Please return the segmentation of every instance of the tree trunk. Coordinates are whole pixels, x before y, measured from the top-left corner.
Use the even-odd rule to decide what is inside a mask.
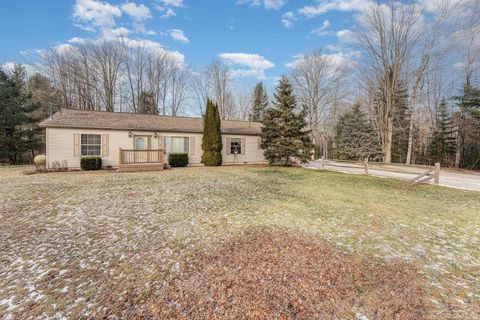
[[[413,109],[410,116],[409,131],[408,142],[408,146],[406,160],[405,164],[411,164],[412,157],[413,141],[414,121],[414,114]]]
[[[387,119],[387,133],[385,147],[385,163],[391,163],[392,153],[391,155],[392,149],[393,129],[393,116],[389,116]]]
[[[459,132],[457,136],[456,147],[455,164],[455,168],[460,168],[461,154],[462,149],[462,145],[463,141],[461,133]]]

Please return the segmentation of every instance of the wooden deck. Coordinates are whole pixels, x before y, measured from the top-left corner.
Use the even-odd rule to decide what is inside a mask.
[[[162,149],[146,150],[126,150],[119,148],[119,172],[125,172],[148,171],[156,171],[163,170],[165,165],[164,160],[164,153]]]

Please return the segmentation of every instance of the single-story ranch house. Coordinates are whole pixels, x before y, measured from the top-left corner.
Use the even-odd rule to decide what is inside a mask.
[[[46,154],[47,164],[50,168],[56,164],[61,163],[69,168],[79,168],[81,156],[101,156],[103,166],[117,167],[126,171],[135,169],[148,170],[157,170],[163,168],[163,163],[167,161],[169,153],[189,153],[189,165],[197,165],[201,164],[203,123],[203,118],[135,114],[129,113],[63,109],[41,122],[40,126],[46,128]],[[223,120],[221,126],[223,145],[222,155],[224,164],[255,164],[266,163],[260,144],[261,123],[255,122]]]

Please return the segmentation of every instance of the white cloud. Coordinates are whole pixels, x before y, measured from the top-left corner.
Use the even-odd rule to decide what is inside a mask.
[[[328,59],[328,63],[331,67],[331,72],[335,68],[348,63],[353,63],[351,58],[358,57],[358,52],[354,51],[356,52],[351,52],[346,54],[342,52],[333,53],[327,54],[323,54],[322,56]],[[305,58],[305,54],[298,54],[293,56],[294,60],[291,61],[285,64],[286,67],[291,69],[295,67],[299,63],[303,62]]]
[[[25,68],[26,76],[29,77],[41,71],[41,67],[40,64],[36,64],[20,63],[23,67]],[[8,74],[14,71],[15,64],[20,64],[16,62],[9,61],[4,63],[0,65],[0,69],[6,73]]]
[[[175,11],[170,8],[168,8],[164,11],[166,12],[160,17],[163,18],[168,18],[176,15]]]
[[[309,18],[310,18],[327,13],[327,12],[336,10],[339,11],[364,11],[374,4],[374,2],[370,0],[327,0],[323,1],[317,1],[317,4],[313,6],[304,6],[297,11]]]
[[[293,26],[296,19],[296,18],[293,12],[291,11],[290,11],[283,14],[282,17],[281,21],[284,27],[288,29],[291,29]]]
[[[131,48],[140,47],[150,50],[154,52],[158,52],[160,54],[166,53],[170,59],[175,62],[178,66],[183,67],[185,64],[185,55],[177,51],[172,51],[166,50],[159,42],[143,39],[138,40],[129,38],[123,38],[119,41],[124,41],[125,45]]]
[[[83,44],[87,41],[85,39],[77,37],[72,37],[74,38],[69,39],[67,42],[71,44]]]
[[[180,7],[184,7],[183,0],[158,0],[157,2],[162,4],[166,6]]]
[[[150,9],[146,6],[142,4],[138,5],[132,2],[122,4],[121,9],[135,20],[138,21],[143,21],[148,19],[152,17],[151,16]]]
[[[176,15],[176,12],[172,9],[175,8],[179,8],[184,7],[184,5],[183,0],[157,0],[157,4],[154,6],[156,10],[160,11],[165,13],[160,17],[163,18],[168,18]]]
[[[151,14],[150,9],[146,6],[142,4],[138,5],[132,2],[127,2],[121,6],[122,11],[129,15],[133,20],[133,26],[136,31],[145,34],[152,35],[156,33],[151,30],[147,30],[145,26],[145,21],[151,18]]]
[[[187,38],[182,30],[178,29],[172,29],[168,31],[168,34],[175,40],[184,43],[189,43],[189,39]]]
[[[62,43],[64,44],[59,44],[53,47],[56,52],[60,54],[64,54],[68,52],[73,46],[71,44],[67,43]]]
[[[223,53],[218,56],[228,64],[232,66],[239,66],[239,68],[232,71],[232,76],[237,77],[255,77],[259,79],[265,79],[265,70],[272,68],[276,65],[269,61],[262,56],[257,54],[239,53]]]
[[[127,37],[130,32],[127,28],[123,27],[118,27],[120,28],[107,29],[103,30],[103,32],[102,37],[106,39],[114,39],[122,37]]]
[[[356,35],[354,31],[348,30],[344,29],[346,30],[341,30],[337,31],[336,35],[338,39],[341,43],[352,43],[356,42]]]
[[[265,9],[272,9],[276,10],[281,8],[287,4],[287,0],[237,0],[237,4],[241,5],[249,3],[251,6],[255,6],[257,7],[262,6],[262,4]]]
[[[316,35],[319,36],[323,36],[328,34],[329,32],[327,29],[329,28],[331,24],[329,20],[324,20],[321,26],[315,29],[311,30],[311,33]]]
[[[112,28],[116,25],[115,18],[121,16],[122,12],[119,7],[102,1],[92,0],[77,0],[73,8],[73,18],[77,23],[77,25],[88,31],[94,31],[98,29]]]

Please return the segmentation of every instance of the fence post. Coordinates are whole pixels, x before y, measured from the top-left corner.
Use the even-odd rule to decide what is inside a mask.
[[[438,163],[435,163],[435,168],[434,183],[438,185],[439,184],[440,172],[440,163],[436,162]]]
[[[321,168],[324,169],[325,163],[325,158],[326,157],[322,156],[321,164]]]
[[[365,171],[365,175],[368,176],[368,158],[365,158],[364,163]]]

